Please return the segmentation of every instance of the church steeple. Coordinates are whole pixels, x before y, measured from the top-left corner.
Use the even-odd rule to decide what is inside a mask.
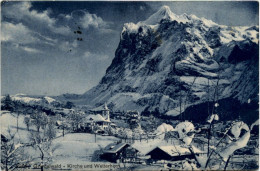
[[[109,110],[106,103],[104,105],[104,109],[102,110],[102,114],[104,118],[108,121],[110,121],[110,115]]]

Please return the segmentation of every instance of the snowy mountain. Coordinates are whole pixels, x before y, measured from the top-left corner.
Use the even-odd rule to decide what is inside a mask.
[[[223,99],[233,99],[241,104],[247,102],[249,98],[253,101],[258,101],[258,89],[259,85],[258,74],[258,46],[259,26],[241,27],[234,27],[219,25],[211,21],[204,18],[199,18],[194,15],[177,15],[172,12],[169,7],[163,6],[161,9],[144,21],[136,23],[126,23],[122,30],[120,41],[111,65],[107,68],[106,73],[98,85],[81,96],[70,99],[68,95],[66,100],[70,100],[79,104],[85,104],[93,107],[102,105],[106,102],[112,110],[138,110],[139,112],[148,111],[154,111],[163,115],[177,116],[180,112],[180,107],[182,111],[190,106],[202,104],[208,101],[220,101]]]
[[[14,95],[10,95],[11,99],[11,100],[16,101],[22,102],[22,103],[30,105],[43,105],[41,106],[48,105],[54,105],[58,103],[60,103],[60,102],[51,97],[45,96],[46,97],[29,96],[31,95],[21,94],[16,94]],[[4,100],[6,96],[1,96],[1,100]]]

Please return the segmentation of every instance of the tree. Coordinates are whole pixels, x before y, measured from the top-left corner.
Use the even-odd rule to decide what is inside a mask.
[[[65,128],[68,128],[68,126],[66,122],[64,122],[64,119],[61,114],[57,114],[56,116],[55,114],[55,120],[58,125],[59,128],[62,128],[63,132],[62,133],[64,138],[65,132]]]
[[[107,130],[107,133],[111,136],[115,135],[116,133],[117,135],[117,129],[110,126],[109,126]]]
[[[14,103],[11,98],[9,94],[4,98],[3,102],[2,100],[2,104],[3,104],[1,108],[3,109],[1,110],[8,110],[12,112],[12,110],[13,112],[15,107]]]
[[[96,125],[94,125],[92,131],[95,135],[95,144],[96,142],[96,135],[97,133],[100,128]]]
[[[147,124],[148,130],[146,131],[152,132],[153,131],[157,128],[158,124],[156,122],[156,118],[154,117],[155,116],[151,114],[149,117],[148,121],[147,119]]]
[[[181,84],[179,82],[178,88],[179,86],[179,95],[178,93],[179,99],[179,114],[180,120],[185,120],[185,112],[187,108],[187,106],[189,99],[191,96],[192,88],[196,81],[197,77],[194,77],[194,78],[191,84],[185,89],[187,89],[189,90],[185,93],[187,94],[182,94],[182,91],[185,90]]]
[[[209,154],[206,156],[197,156],[196,154],[195,158],[198,164],[202,170],[210,170],[214,168],[214,170],[224,170],[228,169],[228,166],[230,161],[236,150],[246,147],[248,142],[250,138],[250,133],[256,123],[258,124],[258,120],[249,128],[247,124],[246,124],[242,121],[234,121],[229,124],[225,125],[223,125],[223,130],[221,125],[219,123],[218,127],[220,128],[220,132],[218,133],[222,133],[218,136],[212,136],[210,137],[211,141],[213,141],[216,143],[212,143],[208,149]],[[215,121],[219,119],[217,115],[213,115],[208,119],[207,123],[208,122],[211,124]],[[194,147],[189,145],[189,149],[194,153]],[[212,135],[214,131],[216,130],[210,129]],[[179,130],[176,126],[175,130]]]
[[[71,109],[76,106],[73,104],[75,103],[73,103],[69,101],[67,101],[64,107],[64,108]]]
[[[19,122],[18,121],[19,121],[20,111],[17,112],[17,126],[16,124],[17,131],[18,133],[18,126]]]
[[[208,133],[208,150],[207,155],[209,158],[210,148],[210,142],[211,130],[214,123],[214,121],[220,120],[219,119],[219,118],[218,114],[214,114],[218,111],[215,110],[218,108],[219,104],[218,103],[218,96],[219,86],[220,74],[221,68],[219,63],[217,62],[219,67],[218,72],[216,85],[214,85],[213,81],[212,83],[214,86],[213,103],[214,102],[212,106],[212,111],[210,114],[209,105],[209,99],[210,95],[209,88],[209,78],[208,81],[208,91],[207,89],[208,93],[208,114],[209,120],[207,121],[211,124],[209,124]]]
[[[185,96],[185,99],[183,103],[184,103],[183,110],[183,118],[185,121],[185,112],[187,107],[187,103],[188,99],[191,95],[192,90],[193,86],[194,85],[197,78],[198,77],[194,77],[192,84],[189,86],[189,90],[187,92]]]
[[[47,138],[52,140],[53,139],[57,136],[56,135],[55,122],[53,121],[49,121],[47,125],[45,133]]]
[[[26,165],[28,164],[30,160],[29,156],[25,153],[24,148],[28,145],[24,144],[23,144],[16,140],[15,136],[16,134],[11,133],[11,131],[12,130],[8,129],[8,135],[5,141],[1,141],[1,164],[2,164],[1,168],[6,171],[15,169],[22,165]]]
[[[65,133],[65,129],[68,129],[69,127],[67,123],[63,121],[62,121],[60,126],[61,126],[62,130],[62,134],[64,138]]]
[[[36,113],[32,115],[31,114],[32,119],[32,123],[36,126],[38,133],[40,130],[40,128],[45,129],[46,124],[47,126],[48,120],[48,116],[44,113]]]
[[[29,126],[30,128],[31,121],[30,117],[26,116],[25,118],[24,116],[24,123],[26,124],[27,128],[28,132],[29,130]]]
[[[54,135],[53,128],[52,126],[48,125],[47,131],[44,131],[44,133],[38,133],[32,132],[30,137],[31,145],[37,150],[39,150],[39,157],[41,161],[40,165],[41,169],[41,171],[43,171],[44,164],[50,163],[52,159],[52,155],[55,150],[59,148],[59,146],[56,146],[52,147],[52,140],[54,139]]]
[[[43,130],[45,130],[46,127],[48,123],[48,119],[49,119],[45,112],[41,113],[41,115],[39,117],[39,119],[41,119],[40,125]]]
[[[82,113],[78,113],[78,112],[73,111],[69,113],[68,117],[70,120],[71,127],[73,131],[77,131],[79,128],[82,122],[82,120],[84,116]]]

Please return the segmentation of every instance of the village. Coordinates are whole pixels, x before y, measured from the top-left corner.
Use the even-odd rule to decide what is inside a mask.
[[[81,164],[87,164],[90,162],[102,162],[116,164],[121,164],[120,168],[127,168],[148,170],[152,168],[163,169],[181,169],[193,170],[201,168],[208,168],[212,169],[221,168],[238,169],[236,168],[258,167],[255,159],[259,153],[258,146],[258,126],[249,130],[246,124],[239,120],[235,121],[225,122],[220,121],[217,115],[212,115],[207,121],[200,123],[193,123],[187,120],[166,120],[157,118],[154,116],[143,116],[137,111],[115,112],[111,112],[106,103],[98,107],[86,111],[72,104],[62,107],[54,103],[35,105],[30,105],[17,101],[12,100],[7,97],[2,99],[1,124],[2,128],[1,138],[3,145],[8,145],[12,138],[11,133],[13,133],[14,142],[24,144],[28,146],[33,146],[30,136],[35,136],[30,132],[37,132],[41,135],[50,137],[49,140],[44,140],[35,144],[50,142],[50,147],[46,148],[44,154],[37,157],[33,153],[35,159],[22,166],[32,168],[31,163],[41,163],[41,166],[49,164],[58,165],[62,162],[65,165],[74,161],[74,165]],[[251,132],[251,138],[243,145],[232,144],[232,141],[243,139],[247,132]],[[235,149],[230,154],[223,153],[223,149],[228,145]],[[225,131],[231,127],[236,127],[239,123],[237,130]],[[49,151],[54,148],[52,155],[47,155]],[[229,160],[228,166],[224,163]],[[49,108],[51,112],[45,113]]]

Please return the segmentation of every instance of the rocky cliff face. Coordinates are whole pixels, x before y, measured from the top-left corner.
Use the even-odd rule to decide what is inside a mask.
[[[177,116],[180,112],[189,107],[210,101],[215,101],[227,98],[235,99],[242,103],[246,103],[249,99],[258,101],[258,89],[259,85],[258,76],[258,26],[250,27],[232,27],[220,25],[208,20],[191,15],[184,14],[179,16],[172,13],[168,6],[163,6],[160,10],[146,20],[136,24],[132,23],[125,24],[122,31],[120,41],[113,60],[99,84],[81,96],[77,101],[92,106],[98,106],[106,103],[114,110],[124,110],[153,111],[165,115]]]

